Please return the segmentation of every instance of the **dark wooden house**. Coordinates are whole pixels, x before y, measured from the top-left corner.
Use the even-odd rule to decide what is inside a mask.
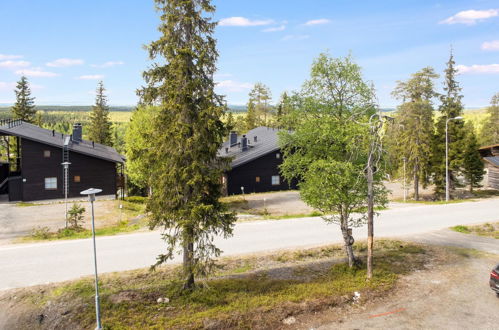
[[[487,169],[487,186],[491,188],[499,190],[499,144],[495,144],[497,145],[493,145],[480,148],[480,153],[486,165]]]
[[[102,189],[101,195],[116,195],[119,189],[123,190],[123,174],[124,158],[114,148],[82,139],[82,128],[81,124],[74,124],[73,135],[67,135],[21,121],[3,120],[0,124],[0,142],[3,146],[4,155],[0,155],[5,162],[0,164],[0,194],[8,194],[9,201],[31,201],[64,198],[66,190],[68,197],[81,197],[80,192],[91,187]],[[63,163],[70,163],[66,174]]]
[[[223,178],[225,193],[229,195],[248,193],[264,192],[297,189],[297,182],[286,182],[280,173],[279,166],[282,162],[282,155],[278,143],[278,129],[266,127],[259,127],[249,131],[244,135],[239,135],[235,132],[230,133],[229,141],[225,142],[218,152],[220,156],[232,158],[231,169],[225,173]]]

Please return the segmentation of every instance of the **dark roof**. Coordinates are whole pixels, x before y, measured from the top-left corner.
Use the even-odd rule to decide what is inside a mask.
[[[0,134],[4,134],[8,135],[21,137],[21,138],[56,147],[63,148],[65,137],[69,136],[58,132],[53,133],[53,131],[25,122],[18,122],[14,125],[4,124],[0,125]],[[97,143],[93,143],[90,141],[83,140],[79,142],[73,141],[69,142],[69,151],[74,152],[113,162],[120,163],[124,163],[124,157],[117,152],[114,148]]]
[[[499,167],[499,156],[495,156],[491,157],[484,157],[485,160],[490,163],[494,165],[495,166]]]
[[[279,150],[278,139],[278,134],[279,129],[271,128],[262,126],[251,130],[245,134],[248,140],[248,149],[245,151],[242,150],[241,146],[237,144],[231,147],[229,141],[224,142],[222,146],[219,150],[219,156],[226,157],[233,157],[231,165],[234,168],[240,166],[277,150]],[[237,142],[242,142],[242,135],[238,135]],[[257,142],[253,141],[255,136],[257,137]],[[228,148],[228,152],[226,152],[226,148]]]

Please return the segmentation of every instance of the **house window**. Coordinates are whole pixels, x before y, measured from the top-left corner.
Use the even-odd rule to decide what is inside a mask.
[[[260,181],[260,177],[258,176],[256,176],[255,180],[258,184]]]
[[[57,188],[57,178],[55,177],[51,177],[49,178],[45,178],[45,190],[56,190]]]
[[[280,176],[278,175],[274,175],[276,176],[272,176],[271,181],[272,185],[280,185]]]
[[[276,153],[276,159],[280,159],[281,157],[280,153]]]
[[[50,158],[51,154],[51,151],[49,150],[44,150],[43,154],[44,156],[44,158]]]
[[[74,176],[74,181],[75,183],[79,183],[81,179],[80,176]]]

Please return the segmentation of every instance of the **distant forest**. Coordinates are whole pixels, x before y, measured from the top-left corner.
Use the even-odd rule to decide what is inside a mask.
[[[63,112],[89,112],[92,110],[92,106],[71,106],[49,105],[40,105],[35,107],[37,111]],[[133,106],[110,106],[109,109],[112,112],[131,112],[136,108]],[[230,111],[234,113],[246,112],[248,108],[244,105],[228,105]],[[10,111],[10,106],[0,106],[0,111]]]

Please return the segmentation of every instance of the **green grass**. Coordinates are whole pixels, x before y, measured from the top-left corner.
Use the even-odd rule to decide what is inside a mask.
[[[450,228],[455,231],[466,234],[473,234],[481,236],[490,237],[497,239],[499,239],[499,222],[495,223],[487,223],[479,225],[469,226],[459,225]]]
[[[366,271],[364,266],[350,269],[344,262],[328,264],[319,269],[308,266],[319,260],[333,260],[343,251],[341,245],[298,251],[286,261],[293,277],[289,278],[274,277],[277,272],[259,265],[266,262],[281,262],[283,254],[235,259],[222,259],[223,276],[205,280],[204,285],[191,292],[180,291],[176,275],[179,269],[170,266],[154,272],[135,271],[103,276],[101,280],[101,305],[104,325],[113,329],[127,329],[202,328],[210,324],[215,328],[275,328],[285,316],[307,312],[308,306],[313,310],[349,303],[355,290],[361,293],[362,298],[378,295],[392,288],[398,277],[415,269],[422,269],[428,258],[425,247],[397,241],[376,241],[376,267],[372,281],[366,281]],[[93,327],[95,317],[93,300],[94,284],[90,277],[58,286],[32,298],[40,308],[53,308],[48,306],[71,306],[70,321],[86,328]],[[170,303],[161,305],[156,302],[158,297],[169,297]],[[356,252],[365,251],[365,244],[356,244]],[[130,299],[116,299],[120,297],[130,297]]]
[[[18,202],[17,201],[16,206],[21,207],[27,207],[40,205],[42,204],[38,204],[27,202]]]

